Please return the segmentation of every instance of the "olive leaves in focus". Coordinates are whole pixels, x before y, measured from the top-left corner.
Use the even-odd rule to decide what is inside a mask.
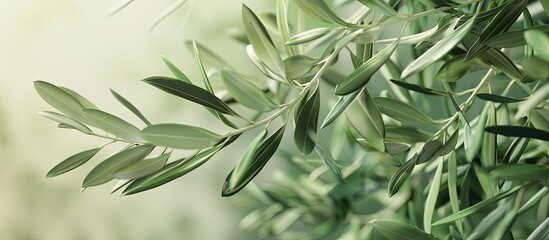
[[[250,197],[240,201],[256,209],[242,220],[241,226],[256,232],[262,237],[322,239],[327,238],[350,239],[498,239],[529,236],[533,239],[547,233],[542,230],[547,218],[549,167],[549,57],[548,16],[537,1],[516,0],[496,1],[369,1],[277,0],[275,14],[256,13],[248,6],[242,5],[242,38],[247,54],[257,71],[235,69],[211,49],[193,41],[189,44],[194,54],[202,84],[190,79],[166,58],[162,58],[173,75],[148,77],[143,82],[183,100],[202,106],[227,128],[225,133],[213,132],[202,126],[151,122],[136,106],[116,92],[112,91],[115,98],[147,125],[141,129],[127,121],[102,110],[74,91],[42,81],[34,83],[38,95],[59,112],[44,111],[42,115],[67,128],[107,140],[107,144],[122,142],[128,145],[96,165],[84,179],[83,187],[95,186],[117,179],[124,195],[146,191],[170,182],[199,167],[232,143],[244,143],[248,146],[222,186],[222,196],[231,196],[246,188]],[[286,173],[275,173],[275,184],[258,188],[252,181],[274,155],[283,141],[293,141],[294,149],[285,149],[284,159],[291,166]],[[100,146],[71,156],[53,168],[46,176],[53,177],[82,166],[102,150]],[[193,150],[192,154],[180,159],[170,159],[174,150]],[[238,136],[259,132],[251,142],[242,142]],[[212,87],[213,81],[221,85],[220,90]]]

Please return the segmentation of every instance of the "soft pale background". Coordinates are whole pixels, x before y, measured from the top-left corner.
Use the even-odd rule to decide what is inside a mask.
[[[241,0],[224,1],[206,0],[196,1],[193,11],[181,9],[162,23],[150,33],[148,27],[155,17],[169,6],[173,0],[136,1],[117,15],[108,18],[106,12],[116,1],[57,0],[53,1],[33,0],[10,1],[2,0],[0,4],[0,239],[216,239],[242,239],[238,227],[239,214],[229,200],[220,197],[221,184],[238,155],[213,159],[197,171],[156,190],[128,197],[108,194],[113,184],[89,189],[80,193],[80,184],[86,173],[100,158],[77,170],[53,179],[46,179],[45,174],[55,164],[76,152],[95,147],[105,142],[69,130],[57,129],[54,123],[38,115],[37,111],[54,110],[40,99],[33,89],[32,81],[39,79],[68,87],[80,93],[105,110],[140,124],[130,113],[114,100],[107,89],[114,89],[133,102],[154,122],[174,121],[201,125],[209,117],[205,111],[162,93],[138,80],[150,75],[169,75],[160,58],[161,54],[169,58],[192,77],[197,77],[196,64],[183,43],[185,39],[196,39],[229,56],[237,56],[228,60],[238,65],[245,61],[242,46],[225,38],[227,29],[240,26]],[[251,8],[259,10],[265,9],[265,1],[248,1]],[[185,15],[190,20],[184,25]]]

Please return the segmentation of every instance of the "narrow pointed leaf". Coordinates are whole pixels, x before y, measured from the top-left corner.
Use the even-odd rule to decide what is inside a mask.
[[[521,64],[527,73],[527,78],[533,79],[536,80],[549,80],[549,67],[547,67],[549,63],[535,56],[530,58],[522,60]]]
[[[273,43],[268,33],[263,24],[256,15],[256,14],[249,9],[246,5],[242,5],[242,17],[244,24],[246,34],[255,52],[260,59],[267,64],[267,67],[272,71],[279,74],[283,72],[283,64],[278,52]]]
[[[190,50],[194,52],[195,47],[199,53],[200,52],[202,60],[204,64],[208,64],[212,66],[213,67],[227,67],[231,68],[231,64],[224,59],[213,50],[202,44],[194,40],[190,41],[185,41],[186,45]]]
[[[346,95],[356,91],[360,89],[366,85],[369,81],[372,75],[378,71],[385,62],[387,62],[390,57],[395,50],[398,45],[398,40],[392,43],[376,54],[358,68],[348,75],[337,85],[335,90],[335,94],[340,95]]]
[[[524,73],[522,73],[511,59],[505,54],[499,50],[495,49],[488,49],[478,55],[484,61],[508,75],[514,78],[520,79],[524,78]]]
[[[372,98],[379,108],[380,112],[390,117],[402,122],[407,123],[416,123],[435,124],[434,120],[424,114],[413,106],[399,101],[391,98],[379,97]]]
[[[81,132],[87,134],[92,134],[92,130],[90,129],[85,125],[73,119],[62,114],[56,113],[55,112],[43,111],[44,112],[39,112],[40,115],[64,125],[68,126]]]
[[[454,151],[458,141],[459,137],[459,129],[456,129],[452,135],[450,137],[443,145],[443,146],[438,149],[434,154],[436,156],[444,156]]]
[[[422,86],[397,80],[391,79],[390,81],[400,87],[413,91],[428,95],[437,96],[447,96],[445,92],[440,90],[428,88],[426,88]]]
[[[188,100],[210,108],[220,112],[224,114],[237,115],[233,110],[229,108],[226,104],[213,94],[201,88],[185,82],[176,79],[165,77],[150,77],[144,80],[145,82],[154,86],[166,92],[171,94]]]
[[[523,29],[505,32],[494,37],[487,41],[487,45],[494,48],[509,48],[514,47],[526,45],[526,41],[524,37],[524,32],[531,30],[536,30],[546,33],[544,34],[549,34],[549,24],[545,24],[543,25],[539,25]]]
[[[144,158],[149,154],[153,147],[149,145],[140,145],[138,146],[132,147],[119,152],[109,157],[105,160],[100,163],[89,172],[85,178],[83,182],[82,187],[89,187],[103,184],[113,179],[112,174],[118,170],[123,168],[131,164]]]
[[[417,162],[417,154],[410,159],[405,162],[392,176],[389,181],[388,186],[389,197],[390,197],[397,193],[400,189],[412,171]]]
[[[216,134],[205,129],[193,126],[178,124],[158,124],[149,126],[142,130],[141,135],[147,142],[155,145],[175,148],[180,149],[199,149],[213,146],[221,140],[223,136]]]
[[[315,29],[308,30],[291,37],[285,44],[288,45],[298,45],[306,43],[317,39],[324,36],[328,33],[334,29],[331,28],[313,28]]]
[[[241,190],[258,174],[268,161],[272,157],[276,151],[282,139],[283,133],[284,135],[285,126],[280,127],[273,135],[262,141],[259,145],[253,161],[250,166],[246,170],[244,174],[236,179],[232,180],[232,175],[234,170],[230,172],[223,186],[222,192],[222,196],[226,197],[231,196],[235,194]],[[231,180],[236,182],[232,183],[230,182]]]
[[[34,88],[44,101],[45,101],[50,105],[68,116],[78,121],[82,122],[87,123],[87,119],[82,116],[81,111],[84,107],[79,101],[69,94],[63,90],[56,86],[47,82],[41,81],[34,81]]]
[[[431,227],[433,215],[436,207],[436,204],[439,193],[440,188],[440,184],[442,180],[442,171],[444,162],[440,160],[438,166],[432,180],[429,192],[425,201],[424,222],[424,229],[426,233],[431,233]]]
[[[332,23],[336,23],[343,26],[351,26],[353,25],[346,22],[338,16],[336,14],[323,0],[293,0],[293,3],[298,6],[301,10],[310,16],[319,20],[326,22]]]
[[[549,141],[549,132],[538,129],[528,127],[516,126],[505,126],[499,125],[501,126],[492,126],[484,128],[488,132],[511,137],[521,137],[537,139],[545,141]]]
[[[239,183],[240,179],[244,178],[246,173],[251,166],[255,162],[258,153],[259,147],[263,142],[266,137],[267,137],[268,133],[267,129],[264,129],[248,146],[244,152],[243,156],[241,158],[233,169],[230,175],[231,176],[228,180],[229,188],[234,188]]]
[[[369,223],[374,226],[375,230],[385,237],[389,239],[414,240],[420,239],[429,240],[436,240],[437,238],[416,228],[411,226],[403,221],[397,220],[374,220]]]
[[[284,60],[284,64],[286,71],[287,76],[291,79],[298,79],[307,76],[315,66],[316,62],[317,63],[316,59],[303,55],[295,55],[293,56],[288,58]]]
[[[466,22],[449,35],[437,43],[419,57],[412,62],[403,70],[401,75],[401,79],[404,79],[422,70],[433,63],[441,58],[459,43],[470,31],[473,25],[476,18],[474,17]]]
[[[524,37],[529,46],[531,46],[534,50],[535,55],[547,62],[549,62],[549,38],[548,34],[540,31],[538,30],[532,29],[524,32]]]
[[[102,149],[100,148],[96,148],[88,150],[76,154],[69,157],[58,164],[49,171],[46,176],[48,178],[57,176],[70,171],[82,165],[88,161]]]
[[[122,96],[113,90],[112,89],[110,90],[113,96],[123,105],[129,110],[133,113],[139,118],[147,125],[151,125],[150,121],[130,102]]]
[[[338,178],[340,181],[344,181],[343,176],[341,171],[337,165],[334,158],[330,152],[328,146],[324,143],[322,141],[318,140],[316,143],[316,147],[315,149],[317,153],[324,162]]]
[[[187,83],[192,84],[191,82],[185,74],[174,64],[168,59],[163,56],[162,57],[162,58],[165,64],[175,77],[176,78]]]
[[[477,58],[473,59],[469,61],[463,61],[465,55],[461,54],[463,55],[458,55],[443,63],[441,67],[436,71],[436,77],[440,80],[447,82],[456,82],[464,76],[473,71],[481,69],[484,67],[488,67],[483,61]]]
[[[304,98],[299,106],[295,110],[295,124],[294,141],[299,151],[305,154],[309,154],[314,150],[316,139],[318,120],[319,111],[320,103],[320,97],[319,88],[313,90]]]
[[[201,166],[205,163],[221,150],[224,147],[237,138],[239,136],[234,136],[229,140],[225,141],[222,143],[203,150],[197,154],[182,160],[172,162],[167,164],[155,173],[145,177],[139,178],[134,181],[123,191],[122,195],[130,195],[152,189],[163,185],[183,176],[188,173]]]
[[[549,180],[549,167],[545,166],[530,164],[504,164],[494,168],[490,168],[486,169],[490,175],[496,178],[501,179],[520,180],[524,181],[539,180]]]
[[[85,108],[91,108],[98,109],[98,107],[90,101],[78,93],[68,88],[62,86],[58,86],[59,88],[60,89],[64,91],[75,99]]]
[[[81,111],[88,121],[94,126],[114,135],[127,140],[137,142],[143,142],[143,139],[140,135],[140,130],[136,127],[126,121],[115,116],[97,109],[85,109]]]
[[[383,0],[358,0],[369,8],[384,14],[388,16],[394,17],[398,17],[398,13],[387,3]]]
[[[357,99],[357,101],[353,102],[345,113],[349,121],[362,138],[363,138],[371,145],[379,151],[384,152],[385,148],[384,140],[385,134],[385,126],[378,105],[374,102],[366,89],[364,89],[362,94]]]
[[[233,97],[241,104],[252,109],[259,111],[266,112],[272,110],[278,106],[267,97],[263,91],[255,86],[249,82],[240,78],[236,75],[226,70],[221,69],[219,72],[224,85],[229,93]]]
[[[465,58],[465,60],[469,60],[474,58],[479,54],[487,49],[486,43],[492,38],[497,35],[504,32],[511,27],[511,26],[521,14],[528,1],[524,0],[513,0],[512,2],[508,2],[502,10],[498,12],[498,13],[482,31],[480,35],[477,39],[469,49]]]
[[[119,170],[115,171],[112,175],[114,178],[121,179],[134,179],[146,176],[152,174],[161,169],[165,165],[171,154],[172,153],[166,153],[156,157],[144,159],[133,163]]]
[[[479,211],[479,210],[496,203],[500,200],[510,196],[519,190],[523,186],[516,186],[516,187],[496,195],[490,198],[484,200],[474,205],[451,215],[445,217],[439,220],[432,225],[434,226],[449,223],[461,218],[468,216]]]
[[[475,96],[486,101],[489,101],[499,103],[513,103],[523,101],[526,99],[520,99],[512,98],[504,96],[497,95],[493,94],[484,93],[480,93]]]
[[[347,95],[339,97],[338,101],[336,103],[332,108],[328,114],[320,127],[321,129],[329,125],[341,115],[360,94],[362,91],[359,90]]]

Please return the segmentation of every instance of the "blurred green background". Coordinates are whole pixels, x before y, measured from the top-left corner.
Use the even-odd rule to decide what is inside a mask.
[[[243,46],[226,37],[229,29],[241,26],[240,18],[241,0],[217,1],[211,0],[195,1],[193,8],[187,5],[173,14],[149,33],[148,27],[155,18],[172,4],[174,0],[136,1],[121,12],[109,17],[106,13],[116,1],[38,0],[0,1],[0,239],[239,239],[248,238],[237,228],[241,213],[231,205],[232,200],[220,198],[221,185],[239,155],[225,151],[196,171],[161,188],[128,197],[108,194],[114,183],[80,191],[81,181],[92,166],[101,160],[98,156],[86,165],[74,171],[52,179],[45,179],[46,172],[56,164],[72,154],[101,145],[105,141],[86,136],[75,131],[56,128],[56,124],[38,115],[37,111],[52,110],[34,91],[32,80],[44,80],[73,89],[86,97],[103,109],[138,124],[138,120],[111,96],[108,89],[112,88],[133,102],[154,122],[180,122],[208,127],[210,118],[206,111],[154,89],[138,80],[151,75],[170,75],[159,56],[164,55],[199,82],[195,61],[183,42],[189,39],[197,40],[222,53],[235,66],[250,66],[245,57]],[[249,6],[259,11],[267,9],[269,1],[247,1]],[[102,157],[106,157],[109,151],[104,151]]]

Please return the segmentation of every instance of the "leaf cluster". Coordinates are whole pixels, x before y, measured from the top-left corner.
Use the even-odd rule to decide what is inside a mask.
[[[38,94],[58,112],[40,112],[46,117],[59,123],[59,127],[72,129],[113,142],[122,142],[128,145],[96,165],[84,179],[83,188],[99,185],[114,179],[120,180],[112,191],[122,190],[123,195],[138,193],[163,185],[199,167],[234,142],[240,142],[239,136],[260,131],[241,153],[241,157],[222,185],[222,196],[231,196],[246,188],[249,196],[242,202],[256,209],[241,221],[242,227],[256,232],[263,237],[273,236],[283,239],[512,239],[516,237],[538,239],[547,237],[549,161],[549,63],[548,4],[524,0],[468,1],[426,0],[422,1],[348,0],[336,1],[312,0],[277,0],[275,13],[256,13],[246,5],[242,6],[242,32],[238,35],[256,71],[233,68],[214,51],[194,41],[188,42],[202,77],[202,84],[195,83],[166,58],[162,58],[174,76],[156,76],[145,78],[144,82],[175,97],[201,105],[228,130],[224,133],[213,132],[204,127],[172,123],[153,124],[128,100],[111,90],[114,97],[147,125],[141,129],[129,122],[102,110],[74,91],[42,81],[34,82]],[[275,173],[275,184],[258,187],[251,182],[274,155],[283,141],[292,141],[295,147],[282,153],[291,167],[284,173]],[[60,175],[84,164],[104,147],[99,147],[78,153],[61,162],[48,173],[48,177]],[[170,160],[172,151],[193,150],[192,154],[177,160]]]

